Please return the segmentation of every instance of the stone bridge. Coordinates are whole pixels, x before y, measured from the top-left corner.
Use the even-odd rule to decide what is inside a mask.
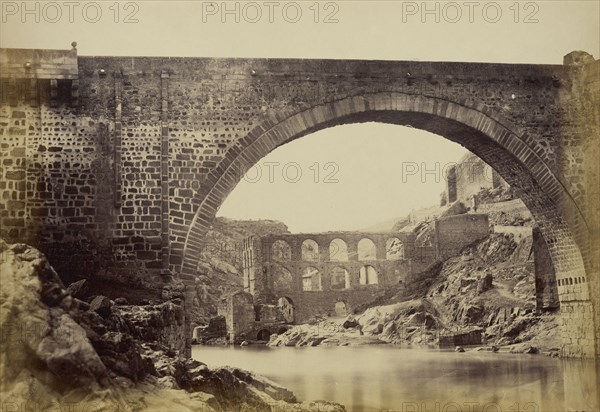
[[[534,216],[547,245],[555,268],[562,316],[565,355],[592,356],[600,351],[599,275],[599,154],[600,63],[581,51],[566,55],[563,65],[525,65],[398,61],[365,61],[78,56],[75,50],[0,50],[0,90],[1,234],[14,240],[27,241],[42,248],[64,277],[88,277],[109,293],[155,293],[174,276],[192,286],[205,235],[219,207],[247,169],[278,146],[321,129],[349,123],[382,122],[423,129],[459,143],[488,163],[513,187]]]

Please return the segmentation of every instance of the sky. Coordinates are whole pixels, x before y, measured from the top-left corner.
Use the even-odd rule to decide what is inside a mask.
[[[600,54],[600,1],[432,1],[428,2],[395,0],[210,2],[200,1],[122,1],[26,2],[1,0],[0,47],[66,49],[76,40],[79,55],[243,57],[362,59],[550,64],[561,64],[564,55],[574,50],[584,50],[598,58]],[[438,136],[406,127],[368,123],[326,129],[280,147],[259,162],[260,176],[257,167],[237,186],[219,210],[219,215],[247,219],[267,218],[282,220],[294,232],[358,229],[395,217],[406,215],[411,209],[436,205],[444,185],[441,173],[444,165],[457,161],[466,150]],[[408,164],[425,164],[428,169],[440,168],[438,180],[431,173],[423,183],[418,173],[402,181]]]
[[[268,218],[283,221],[292,232],[315,232],[333,230],[351,230],[362,229],[406,215],[410,210],[439,204],[440,194],[445,188],[445,170],[466,154],[466,148],[429,132],[397,125],[369,123],[336,126],[322,130],[277,148],[251,168],[222,205],[218,215],[243,219]]]
[[[70,48],[71,41],[77,41],[79,53],[83,55],[123,55],[233,57],[297,57],[405,60],[460,61],[561,64],[563,55],[574,50],[584,50],[599,57],[599,0],[505,1],[472,1],[476,4],[467,8],[464,1],[449,2],[445,0],[428,2],[395,0],[307,1],[274,1],[273,7],[266,7],[267,1],[247,2],[216,2],[218,10],[212,9],[207,1],[74,1],[74,6],[66,7],[64,1],[1,1],[0,46],[17,48]],[[234,12],[226,15],[227,8]]]

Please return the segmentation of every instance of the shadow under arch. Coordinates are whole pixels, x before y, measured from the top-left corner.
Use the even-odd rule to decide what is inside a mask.
[[[221,204],[242,178],[245,171],[277,147],[314,132],[343,124],[377,122],[415,127],[433,133],[462,145],[493,167],[515,191],[532,213],[547,244],[558,280],[571,277],[585,277],[586,272],[579,246],[587,247],[588,225],[576,202],[557,176],[533,148],[534,138],[521,131],[511,122],[483,105],[464,101],[458,102],[428,96],[399,93],[381,92],[364,94],[334,101],[294,113],[281,112],[271,116],[230,148],[221,162],[211,172],[192,200],[196,210],[193,220],[186,223],[187,237],[183,247],[180,273],[184,282],[191,280],[198,264],[198,248]],[[568,290],[559,286],[559,298],[562,304],[568,301],[589,301],[588,282],[576,289]],[[569,227],[581,229],[571,231]]]

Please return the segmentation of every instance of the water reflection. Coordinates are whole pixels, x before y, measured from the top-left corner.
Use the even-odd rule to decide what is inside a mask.
[[[293,391],[302,400],[324,399],[344,404],[348,411],[369,411],[390,410],[418,412],[431,411],[521,411],[598,411],[598,366],[592,361],[554,359],[539,355],[497,354],[482,352],[459,353],[431,350],[410,349],[384,345],[353,347],[268,348],[263,346],[237,347],[218,347],[196,346],[192,355],[212,367],[228,365],[250,370],[268,377]]]

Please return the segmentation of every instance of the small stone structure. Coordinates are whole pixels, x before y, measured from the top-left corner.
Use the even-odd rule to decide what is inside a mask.
[[[482,334],[483,330],[481,328],[477,328],[469,331],[460,332],[443,335],[439,335],[439,346],[442,347],[466,346],[469,345],[480,345],[482,342]]]
[[[254,305],[254,300],[252,294],[242,291],[235,291],[222,298],[221,303],[218,309],[219,318],[224,317],[227,331],[226,335],[228,340],[233,343],[239,343],[245,340],[256,341],[268,341],[272,334],[280,334],[286,331],[291,323],[293,323],[293,304],[285,298],[280,298],[276,305],[262,304]]]
[[[455,165],[450,166],[447,171],[446,180],[446,189],[443,202],[452,203],[456,201],[460,201],[469,206],[473,206],[473,202],[477,203],[476,196],[482,189],[491,189],[506,188],[509,186],[503,178],[490,166],[474,154],[469,152],[463,156],[459,162]]]
[[[250,332],[254,327],[254,319],[255,321],[253,298],[251,294],[241,291],[235,291],[222,299],[221,303],[218,308],[218,314],[225,317],[227,328],[227,334],[230,341],[234,341],[237,336],[244,335]]]

